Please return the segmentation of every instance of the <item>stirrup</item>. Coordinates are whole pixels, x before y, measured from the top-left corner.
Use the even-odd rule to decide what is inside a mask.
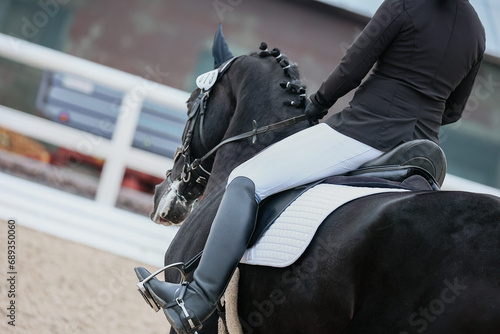
[[[146,288],[144,284],[159,274],[169,269],[176,269],[180,272],[181,276],[181,283],[186,281],[186,274],[184,270],[185,266],[186,265],[182,262],[172,264],[168,265],[160,269],[141,281],[137,283],[138,289],[139,292],[148,304],[157,312],[162,308],[156,301],[151,294]]]

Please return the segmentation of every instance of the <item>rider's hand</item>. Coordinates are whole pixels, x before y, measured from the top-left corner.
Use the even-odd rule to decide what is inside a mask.
[[[315,125],[319,123],[319,120],[323,118],[328,112],[328,110],[322,106],[313,101],[309,99],[307,99],[307,104],[304,112],[310,125]]]

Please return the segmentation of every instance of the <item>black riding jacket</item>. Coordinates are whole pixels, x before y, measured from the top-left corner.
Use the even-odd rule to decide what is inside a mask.
[[[485,32],[476,12],[467,0],[385,0],[360,35],[351,46],[340,63],[311,98],[328,109],[342,96],[359,86],[349,106],[326,120],[327,124],[342,133],[382,151],[386,151],[403,142],[415,139],[428,139],[438,143],[439,126],[457,121],[461,116],[471,91],[485,51]],[[372,72],[360,86],[363,79],[376,62]]]

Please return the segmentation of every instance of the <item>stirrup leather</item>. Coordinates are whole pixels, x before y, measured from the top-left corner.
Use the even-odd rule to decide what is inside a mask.
[[[139,293],[140,293],[148,304],[157,312],[161,309],[161,307],[146,288],[145,285],[148,281],[155,277],[159,274],[169,269],[175,269],[179,271],[181,275],[181,279],[180,283],[186,282],[186,274],[184,269],[186,265],[182,262],[172,264],[168,265],[160,269],[141,281],[137,283]]]

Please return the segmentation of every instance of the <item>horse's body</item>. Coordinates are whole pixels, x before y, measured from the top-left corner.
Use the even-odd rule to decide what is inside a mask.
[[[344,206],[329,216],[318,231],[315,239],[306,252],[292,267],[281,269],[241,266],[240,298],[239,311],[245,327],[263,325],[253,331],[270,333],[279,331],[283,333],[402,333],[497,333],[500,326],[500,270],[499,225],[500,209],[499,200],[490,196],[454,192],[428,193],[387,194],[365,197]],[[243,282],[260,282],[252,284]]]
[[[286,268],[275,268],[240,265],[239,313],[244,333],[497,333],[500,326],[500,199],[492,196],[462,192],[433,192],[391,193],[368,196],[346,204],[330,215],[323,223],[310,246],[295,264]],[[262,126],[302,113],[303,109],[287,106],[282,102],[295,98],[293,94],[282,89],[278,84],[283,80],[291,81],[273,57],[262,58],[253,55],[240,57],[214,87],[208,100],[205,123],[206,147],[211,148],[224,139],[251,130],[252,119]],[[212,172],[201,202],[185,221],[166,253],[165,263],[186,262],[202,250],[221,199],[230,171],[267,146],[305,127],[305,123],[260,136],[254,145],[248,138],[222,146],[217,152],[211,168]],[[205,154],[196,135],[193,139],[191,155],[199,157]],[[205,325],[201,333],[215,333],[215,315]],[[170,186],[164,183],[156,191],[155,210],[164,191],[168,191]],[[180,278],[170,270],[166,275],[166,280],[176,282]],[[171,175],[179,174],[183,164],[176,163]]]

